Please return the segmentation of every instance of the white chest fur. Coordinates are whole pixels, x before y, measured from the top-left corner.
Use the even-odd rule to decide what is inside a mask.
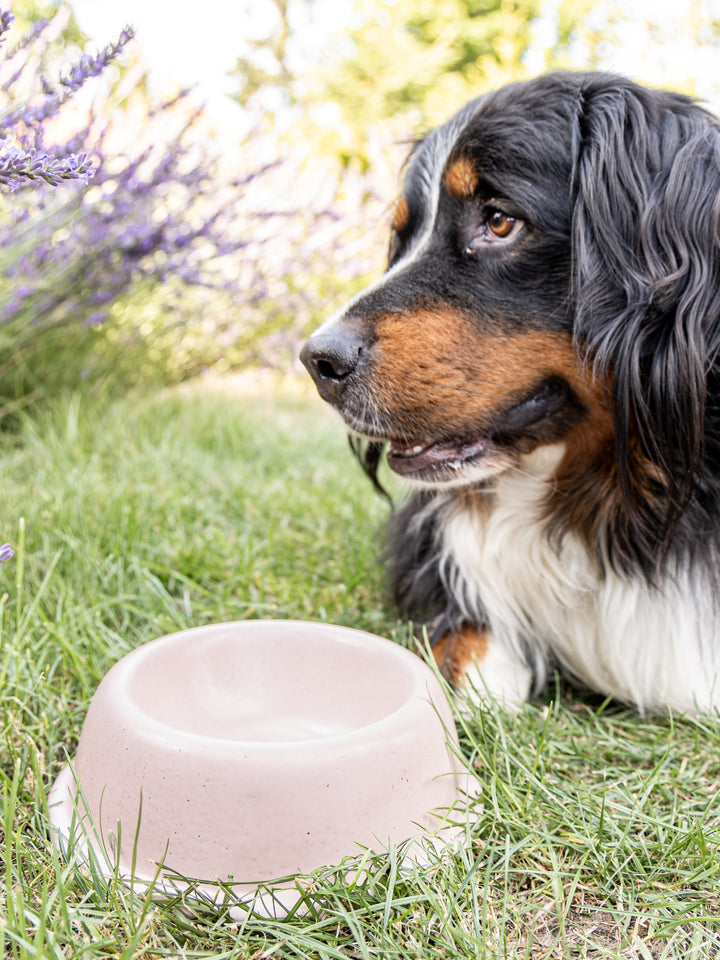
[[[454,596],[460,599],[469,622],[486,619],[495,641],[518,658],[528,657],[542,682],[547,667],[556,661],[570,674],[597,691],[636,705],[639,709],[697,713],[720,707],[720,686],[715,648],[720,641],[720,618],[710,585],[697,579],[690,570],[680,570],[653,589],[641,578],[622,577],[611,571],[602,576],[583,543],[568,534],[559,546],[549,540],[541,504],[564,450],[562,445],[541,448],[525,458],[520,470],[508,471],[499,478],[490,505],[479,506],[467,498],[444,497],[439,508],[443,513],[442,574]]]

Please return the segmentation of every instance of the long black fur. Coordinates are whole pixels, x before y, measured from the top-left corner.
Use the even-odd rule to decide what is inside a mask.
[[[592,358],[598,374],[612,376],[616,429],[618,478],[628,508],[631,557],[649,574],[671,554],[696,550],[699,530],[713,534],[712,549],[716,551],[720,500],[720,424],[717,397],[720,336],[720,126],[715,118],[683,95],[645,89],[620,78],[593,75],[578,78],[582,109],[579,113],[573,222],[574,334]],[[665,486],[662,496],[648,498],[635,490],[629,469],[631,433],[640,439],[643,454],[658,468]]]
[[[508,159],[519,168],[532,164],[534,177],[545,161],[570,166],[570,204],[571,284],[564,307],[579,349],[587,355],[598,376],[611,378],[616,424],[617,477],[622,496],[621,509],[596,552],[629,576],[637,569],[650,579],[678,556],[704,557],[713,566],[720,547],[720,130],[719,121],[685,95],[643,88],[619,76],[568,73],[549,75],[529,84],[507,86],[466,108],[497,105],[499,129],[518,128],[518,156]],[[630,449],[633,436],[640,443],[640,452],[658,471],[649,497],[647,479],[639,486],[631,466],[638,453]],[[532,137],[545,142],[536,157],[523,156],[522,130],[533,100],[538,109]],[[381,450],[377,444],[354,448],[375,486]],[[429,139],[413,149],[406,188],[412,192],[413,168],[420,169]],[[424,497],[414,500],[421,509]]]
[[[501,88],[474,101],[415,145],[408,160],[390,248],[390,271],[316,332],[300,354],[322,393],[359,436],[351,446],[377,488],[384,449],[390,444],[390,467],[416,484],[390,520],[387,562],[391,592],[402,615],[427,628],[449,680],[477,677],[495,694],[522,697],[545,682],[554,663],[592,688],[647,709],[720,710],[720,122],[686,95],[644,88],[622,77],[596,73],[558,73]]]

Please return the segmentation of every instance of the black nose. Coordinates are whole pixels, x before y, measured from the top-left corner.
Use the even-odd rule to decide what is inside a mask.
[[[322,397],[331,402],[338,400],[346,388],[348,380],[357,367],[364,349],[364,340],[352,329],[339,325],[310,338],[301,350],[300,358],[315,382]]]

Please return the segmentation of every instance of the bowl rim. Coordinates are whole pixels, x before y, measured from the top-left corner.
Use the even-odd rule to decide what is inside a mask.
[[[301,752],[306,745],[327,745],[328,749],[342,741],[349,744],[374,736],[378,729],[391,724],[421,701],[427,702],[444,728],[449,749],[457,734],[446,694],[429,665],[419,656],[394,641],[367,631],[321,621],[290,619],[240,620],[217,622],[187,628],[160,636],[142,644],[121,657],[106,673],[96,691],[109,675],[114,674],[113,682],[118,683],[125,694],[142,658],[162,646],[170,646],[194,634],[220,633],[238,628],[258,633],[300,626],[336,636],[335,641],[349,645],[372,644],[394,661],[402,664],[410,681],[406,692],[395,708],[368,723],[320,736],[309,736],[299,740],[258,740],[232,736],[210,735],[164,722],[134,702],[133,710],[143,716],[143,739],[151,739],[150,734],[172,733],[173,747],[185,744],[194,746],[216,744],[226,749],[231,745],[236,749],[264,754],[283,751]],[[431,683],[436,686],[435,697],[430,688]]]

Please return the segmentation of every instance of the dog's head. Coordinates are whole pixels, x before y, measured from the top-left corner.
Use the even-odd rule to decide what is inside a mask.
[[[705,455],[707,386],[720,344],[720,131],[714,119],[684,96],[644,89],[624,79],[600,74],[557,74],[509,86],[476,100],[420,142],[409,157],[403,190],[394,212],[388,272],[315,332],[301,354],[323,397],[339,410],[351,430],[375,443],[389,443],[388,462],[393,470],[422,487],[471,485],[511,468],[537,446],[564,441],[569,451],[562,469],[572,472],[574,459],[613,461],[614,481],[627,498],[643,499],[632,463],[641,458],[643,483],[652,475],[664,490],[662,507],[655,507],[657,527],[669,528],[687,503]]]

